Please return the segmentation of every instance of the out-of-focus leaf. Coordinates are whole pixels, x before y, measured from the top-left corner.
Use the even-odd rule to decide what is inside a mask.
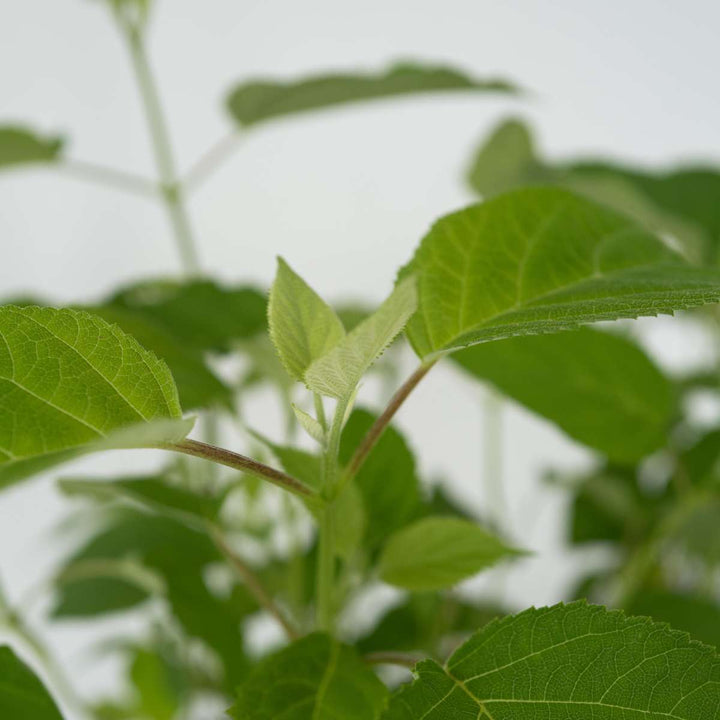
[[[225,496],[199,493],[170,482],[164,476],[157,476],[127,477],[114,479],[64,478],[59,481],[60,488],[68,495],[87,495],[101,498],[118,499],[126,499],[146,506],[162,514],[166,513],[184,519],[188,518],[200,523],[217,518]]]
[[[592,720],[597,718],[700,720],[716,717],[720,701],[720,659],[713,649],[691,640],[687,635],[645,618],[627,617],[623,613],[581,603],[534,609],[491,623],[460,647],[443,667],[429,659],[418,664],[415,669],[417,679],[394,696],[382,720],[443,720],[447,718],[491,718],[495,720],[546,719]]]
[[[167,366],[130,336],[99,318],[80,311],[33,307],[0,306],[0,488],[77,454],[108,446],[144,447],[180,440],[191,428],[183,420],[176,387]]]
[[[164,656],[148,649],[136,648],[130,670],[130,675],[134,689],[137,695],[136,710],[137,716],[154,720],[174,720],[187,693],[186,679],[181,669]]]
[[[404,438],[394,427],[390,426],[385,431],[356,476],[355,482],[362,496],[367,522],[365,545],[371,551],[377,549],[389,535],[410,522],[418,512],[420,504],[420,486],[416,471],[414,458]],[[376,419],[375,415],[363,409],[356,409],[350,417],[343,431],[340,448],[340,461],[344,466],[350,459],[354,451]]]
[[[423,240],[411,263],[402,270],[400,278],[410,273],[416,275],[420,307],[408,326],[408,335],[420,357],[437,356],[477,343],[517,336],[557,332],[593,322],[660,314],[717,301],[720,297],[720,270],[691,267],[659,240],[631,220],[607,208],[559,188],[534,188],[517,190],[441,218]]]
[[[17,126],[0,126],[0,169],[21,165],[30,164],[51,163],[59,160],[64,140],[58,137],[43,137],[26,128]]]
[[[517,118],[501,123],[477,151],[469,173],[469,183],[476,191],[487,197],[521,186],[541,184],[555,184],[567,187],[636,217],[654,231],[675,235],[689,251],[699,251],[707,262],[717,263],[720,238],[720,169],[707,167],[688,166],[667,170],[633,168],[607,160],[572,160],[553,163],[542,158],[536,148],[529,127]]]
[[[333,348],[311,363],[304,375],[305,381],[310,389],[317,393],[337,398],[345,398],[350,396],[367,370],[401,332],[417,307],[417,295],[414,277],[408,277],[398,283],[392,293],[374,313],[360,323],[349,333],[338,341]]]
[[[673,389],[669,381],[639,347],[625,338],[588,328],[555,335],[518,337],[477,345],[454,354],[452,359],[473,376],[491,383],[505,394],[559,426],[573,438],[603,453],[611,460],[619,462],[635,462],[664,445],[674,409]]]
[[[232,687],[242,679],[247,668],[247,660],[244,654],[240,625],[247,616],[257,610],[257,605],[244,593],[234,593],[227,597],[218,597],[209,590],[203,576],[208,567],[223,560],[208,536],[170,518],[127,510],[111,517],[100,532],[68,559],[66,566],[70,567],[87,560],[134,558],[163,577],[166,588],[166,599],[175,617],[189,636],[202,640],[219,655],[226,670],[228,687]],[[111,587],[105,582],[102,596],[90,595],[101,585],[100,581],[79,580],[73,583],[63,582],[58,591],[58,597],[53,613],[57,618],[83,618],[91,608],[94,615],[119,609]],[[137,605],[138,599],[129,597],[126,609]],[[107,598],[109,604],[104,608],[100,603],[101,596]]]
[[[717,482],[718,478],[717,473],[718,463],[720,459],[720,430],[713,430],[703,435],[698,441],[684,451],[679,460],[678,472],[682,473],[690,483],[696,486],[710,486]]]
[[[720,608],[717,603],[707,598],[674,592],[655,590],[645,590],[636,594],[627,611],[634,615],[645,615],[657,620],[666,622],[676,629],[687,632],[696,639],[717,649],[720,648]]]
[[[378,564],[380,577],[387,583],[415,591],[433,590],[451,586],[491,566],[497,562],[518,555],[518,551],[511,548],[477,524],[459,518],[447,517],[428,517],[411,524],[391,536],[383,549]]]
[[[53,700],[41,682],[29,667],[21,661],[9,646],[0,646],[0,717],[10,720],[62,720],[62,716]]]
[[[299,720],[341,718],[345,720],[378,720],[387,700],[387,690],[370,668],[357,655],[351,647],[343,645],[326,635],[313,634],[298,641],[267,658],[254,668],[238,691],[238,700],[230,715],[241,720]]]
[[[107,300],[101,306],[130,312],[161,328],[187,348],[192,348],[199,351],[228,352],[240,341],[249,339],[265,332],[267,328],[266,308],[267,302],[266,292],[250,287],[226,287],[209,280],[198,280],[182,282],[165,280],[143,282],[123,289]]]
[[[700,560],[710,567],[720,566],[720,533],[718,529],[720,525],[720,494],[712,491],[694,501],[689,510],[685,513],[682,521],[673,528],[667,539],[682,551]]]
[[[232,117],[242,126],[255,125],[278,117],[352,103],[406,95],[455,91],[514,93],[518,91],[512,84],[500,79],[479,80],[447,67],[424,66],[419,64],[403,63],[391,67],[386,71],[374,74],[328,74],[287,82],[272,80],[250,80],[236,87],[231,93],[227,102]]]

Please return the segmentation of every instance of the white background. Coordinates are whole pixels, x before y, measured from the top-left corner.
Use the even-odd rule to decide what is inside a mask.
[[[235,81],[258,75],[293,77],[323,69],[378,69],[396,59],[420,58],[455,65],[479,76],[504,75],[533,91],[523,101],[477,95],[424,97],[327,112],[270,125],[247,136],[234,156],[192,199],[191,212],[204,268],[228,281],[270,282],[276,254],[281,254],[326,297],[379,301],[390,289],[397,267],[406,261],[433,219],[472,200],[461,180],[471,152],[486,130],[510,112],[535,120],[542,149],[550,156],[603,153],[658,167],[684,158],[720,161],[720,104],[717,99],[719,4],[710,0],[611,0],[605,3],[459,0],[367,0],[363,3],[207,0],[157,0],[150,36],[150,52],[170,122],[180,168],[184,170],[231,127],[222,100]],[[143,117],[124,48],[99,0],[5,0],[0,7],[0,121],[30,122],[36,129],[67,135],[69,156],[152,176],[153,165]],[[0,294],[4,297],[28,293],[63,303],[91,300],[132,279],[177,273],[180,266],[163,211],[150,201],[86,184],[57,171],[34,170],[0,174]],[[538,472],[547,467],[581,467],[588,456],[551,427],[509,404],[505,410],[505,480],[509,497],[506,530],[537,556],[503,580],[509,603],[517,607],[560,600],[573,571],[562,548],[561,496],[538,486]],[[488,504],[480,483],[481,390],[439,367],[404,408],[399,421],[411,437],[426,476],[442,474],[480,511]],[[0,578],[16,603],[45,579],[70,540],[54,531],[70,507],[47,476],[0,496]],[[43,596],[30,614],[86,695],[114,687],[115,665],[94,662],[86,649],[102,635],[95,626],[69,624],[46,628]],[[663,363],[677,366],[705,351],[694,333],[679,339],[669,320],[651,320],[641,326]],[[135,452],[79,463],[67,471],[145,467],[156,460]],[[257,400],[252,423],[268,431],[278,412]],[[115,622],[113,630],[134,626],[128,619]]]

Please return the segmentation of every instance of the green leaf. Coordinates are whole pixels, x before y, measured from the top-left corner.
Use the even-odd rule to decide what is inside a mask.
[[[407,327],[409,336],[419,356],[438,356],[469,345],[516,336],[556,332],[592,322],[660,314],[717,301],[720,296],[720,271],[691,267],[656,238],[622,215],[559,188],[533,188],[515,191],[439,219],[422,243],[411,263],[400,274],[416,274],[420,309]]]
[[[207,568],[222,562],[223,558],[207,535],[172,518],[127,509],[103,516],[102,529],[67,559],[64,569],[72,568],[88,561],[133,559],[158,574],[165,583],[165,602],[188,637],[199,639],[219,656],[225,670],[227,688],[231,689],[244,678],[248,668],[248,661],[244,652],[241,624],[247,616],[258,610],[257,604],[249,597],[243,586],[235,586],[231,594],[221,596],[214,593],[206,582]],[[129,593],[127,583],[124,587],[111,577],[61,582],[53,612],[55,618],[86,619],[122,609],[132,609],[149,597],[147,593]],[[123,606],[119,601],[122,597],[126,601]]]
[[[187,679],[182,669],[168,658],[156,651],[143,648],[135,648],[129,674],[134,689],[137,695],[136,712],[138,716],[155,720],[175,720],[187,694]]]
[[[60,489],[67,495],[86,495],[103,499],[125,499],[142,505],[161,513],[202,524],[206,521],[217,519],[224,500],[224,496],[198,492],[170,482],[161,475],[156,476],[128,477],[109,480],[103,479],[62,478],[59,482]]]
[[[45,308],[0,306],[0,487],[81,453],[105,447],[144,447],[180,440],[192,426],[182,420],[177,391],[167,366],[117,327],[85,312]]]
[[[262,661],[249,675],[238,691],[238,701],[231,713],[233,717],[244,720],[307,720],[311,717],[315,720],[375,720],[379,718],[387,700],[387,690],[373,672],[357,655],[354,650],[325,635],[313,634],[296,642]]]
[[[100,305],[142,317],[145,321],[163,330],[185,346],[203,352],[209,351],[223,353],[231,351],[237,343],[264,334],[267,328],[266,293],[251,287],[226,287],[209,280],[196,280],[181,282],[170,280],[143,281],[122,289]]]
[[[495,536],[473,522],[453,517],[428,517],[410,525],[391,536],[384,548],[379,561],[379,576],[387,583],[414,591],[433,590],[451,586],[491,566],[500,560],[519,555],[518,551],[507,546]]]
[[[716,264],[720,245],[720,170],[711,167],[689,166],[658,170],[631,167],[605,160],[572,160],[553,163],[542,158],[536,147],[529,128],[519,119],[509,119],[500,124],[476,153],[468,178],[470,185],[483,196],[491,196],[516,187],[539,184],[554,184],[566,187],[633,216],[653,231],[676,236],[690,252],[700,255],[708,264]]]
[[[635,595],[631,604],[627,609],[632,615],[644,615],[670,624],[673,628],[687,632],[699,641],[720,649],[720,608],[716,602],[707,598],[683,593],[658,590],[642,590]]]
[[[402,527],[416,517],[420,507],[420,484],[413,455],[404,438],[393,426],[388,426],[356,475],[355,482],[361,494],[367,520],[365,546],[371,551],[377,549],[389,535]],[[375,415],[363,409],[356,409],[350,417],[343,431],[339,455],[341,464],[346,465],[376,419]]]
[[[403,329],[417,307],[417,296],[414,278],[410,277],[400,282],[378,310],[358,325],[329,351],[310,365],[305,374],[305,380],[309,388],[317,393],[337,398],[348,397],[355,389],[364,374]]]
[[[12,649],[7,646],[0,646],[0,716],[9,720],[14,719],[21,720],[63,720],[55,703],[41,682],[29,667],[18,658]]]
[[[23,127],[9,126],[0,126],[0,169],[17,165],[55,162],[59,159],[63,144],[63,140],[58,137],[42,137]]]
[[[626,617],[623,613],[581,603],[532,610],[489,624],[456,651],[444,667],[431,660],[421,662],[415,669],[417,680],[394,696],[382,720],[444,720],[448,718],[491,718],[495,720],[626,720],[709,720],[716,717],[720,706],[720,659],[712,649],[690,640],[688,636],[645,618]]]
[[[292,408],[295,416],[299,424],[307,433],[311,437],[317,442],[321,444],[325,443],[325,431],[319,421],[304,411],[293,403]]]
[[[314,360],[321,357],[334,347],[346,335],[341,322],[331,307],[320,298],[287,264],[282,258],[278,258],[278,266],[275,280],[271,289],[268,307],[268,314],[271,338],[284,365],[291,376],[297,380],[304,381],[305,372]]]
[[[390,67],[386,71],[374,74],[338,74],[320,75],[294,81],[284,82],[272,80],[251,80],[236,87],[229,96],[227,103],[231,114],[237,123],[243,126],[255,125],[274,118],[356,102],[374,100],[388,97],[436,92],[459,91],[513,93],[518,90],[509,83],[499,79],[478,80],[450,68],[404,63]]]
[[[517,337],[478,345],[455,353],[452,358],[473,376],[491,383],[506,395],[559,426],[570,436],[590,447],[600,451],[613,461],[632,463],[663,446],[675,410],[673,388],[669,381],[642,350],[627,338],[583,327],[577,331],[554,335]]]

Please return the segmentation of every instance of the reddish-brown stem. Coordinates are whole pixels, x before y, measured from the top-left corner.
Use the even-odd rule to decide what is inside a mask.
[[[320,499],[316,492],[299,480],[283,472],[245,456],[229,450],[195,440],[186,439],[177,443],[164,445],[161,448],[201,458],[260,477],[294,494],[306,498]]]
[[[385,409],[373,424],[356,450],[346,468],[346,477],[351,478],[355,476],[371,451],[382,435],[394,416],[412,391],[425,376],[437,361],[421,364],[415,371],[396,392]]]

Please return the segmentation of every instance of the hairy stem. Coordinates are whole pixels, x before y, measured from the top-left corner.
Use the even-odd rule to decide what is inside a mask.
[[[434,360],[419,366],[415,371],[396,392],[385,409],[371,427],[354,453],[346,469],[346,475],[348,479],[355,476],[391,421],[394,416],[414,389],[434,365],[438,361]]]
[[[334,545],[336,516],[335,497],[337,482],[339,448],[344,418],[350,399],[345,398],[338,401],[336,407],[323,459],[323,476],[322,491],[327,503],[322,511],[319,522],[319,536],[318,565],[316,582],[317,628],[332,633],[334,621],[335,550]]]
[[[211,538],[218,549],[230,564],[259,605],[275,618],[284,630],[290,640],[300,638],[299,630],[293,625],[263,586],[259,579],[247,564],[229,546],[219,529],[215,526],[210,524],[208,528]]]
[[[195,440],[186,439],[177,443],[160,445],[161,449],[169,450],[204,459],[260,477],[294,494],[307,499],[316,499],[319,503],[320,499],[316,492],[299,480],[281,471],[245,456],[229,450]]]
[[[160,187],[177,244],[184,270],[187,275],[198,274],[199,264],[194,240],[185,205],[182,187],[178,179],[167,127],[154,78],[145,51],[142,32],[133,28],[125,28],[134,71],[140,92],[151,137],[160,181]]]

